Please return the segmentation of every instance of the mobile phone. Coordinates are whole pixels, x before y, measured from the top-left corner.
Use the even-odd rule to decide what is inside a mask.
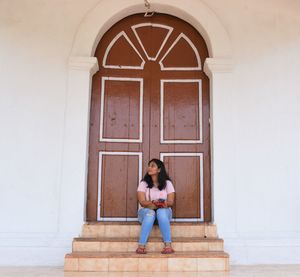
[[[165,202],[165,199],[159,198],[158,201],[162,203]]]

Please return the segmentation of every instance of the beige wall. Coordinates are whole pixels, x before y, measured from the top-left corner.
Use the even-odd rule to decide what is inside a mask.
[[[224,141],[216,150],[219,156],[228,157],[228,162],[216,178],[226,180],[223,190],[219,190],[214,207],[219,211],[216,220],[221,235],[225,240],[225,248],[231,255],[233,263],[299,262],[300,253],[299,218],[300,205],[298,200],[300,196],[300,124],[299,116],[300,104],[299,79],[298,74],[300,66],[300,2],[296,0],[240,1],[202,0],[212,11],[227,31],[231,44],[235,67],[229,93],[218,96],[214,110],[220,119],[216,135]],[[0,162],[0,255],[5,258],[0,261],[4,264],[63,264],[63,254],[70,249],[72,236],[80,231],[60,232],[62,190],[61,190],[63,146],[67,97],[67,79],[68,61],[77,31],[85,17],[101,1],[57,0],[1,0],[0,5],[0,118],[1,125],[0,146],[1,157]],[[125,3],[120,0],[117,5]],[[76,209],[72,215],[77,216]]]

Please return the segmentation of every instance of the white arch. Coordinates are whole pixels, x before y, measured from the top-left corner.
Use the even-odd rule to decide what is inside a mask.
[[[103,34],[115,23],[129,15],[145,11],[143,0],[102,0],[94,9],[87,14],[81,23],[77,32],[70,55],[68,71],[68,83],[66,105],[61,185],[59,226],[61,232],[71,233],[79,230],[85,218],[88,153],[88,143],[91,82],[93,74],[98,71],[98,63],[97,58],[93,57],[96,48]],[[213,220],[222,221],[222,212],[223,206],[219,205],[222,201],[222,188],[224,188],[224,169],[228,163],[226,157],[231,155],[230,151],[227,156],[220,149],[232,150],[224,143],[224,139],[220,136],[223,116],[221,107],[223,102],[222,95],[231,93],[232,48],[227,32],[213,11],[199,0],[172,0],[151,0],[151,6],[155,11],[176,16],[188,22],[196,28],[203,37],[208,47],[209,55],[204,64],[204,70],[210,78],[211,110],[210,120],[211,132],[211,178],[213,190],[212,195],[212,210]],[[232,184],[232,179],[227,182]]]
[[[151,6],[155,11],[176,16],[186,21],[196,28],[203,37],[208,47],[210,58],[230,58],[232,53],[230,41],[227,32],[213,11],[209,7],[199,0],[186,0],[183,5],[182,0],[151,0]],[[115,23],[125,17],[135,13],[144,12],[146,11],[142,0],[103,0],[91,11],[85,17],[81,23],[77,32],[70,56],[93,56],[96,48],[103,34]]]

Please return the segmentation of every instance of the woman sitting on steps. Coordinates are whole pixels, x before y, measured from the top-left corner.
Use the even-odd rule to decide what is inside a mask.
[[[172,218],[172,207],[174,203],[175,193],[174,187],[167,173],[163,162],[157,159],[152,159],[148,164],[148,171],[138,186],[137,193],[138,200],[141,206],[138,212],[138,219],[142,226],[141,227],[139,243],[136,253],[141,254],[146,254],[146,244],[154,223],[157,220],[165,245],[161,253],[166,254],[175,253],[171,245],[171,233],[170,222]]]

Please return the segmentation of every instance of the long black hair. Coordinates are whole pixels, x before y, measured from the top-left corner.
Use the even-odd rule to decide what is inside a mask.
[[[153,162],[154,162],[160,170],[160,171],[158,174],[158,182],[159,184],[158,189],[161,190],[165,189],[167,184],[166,181],[168,180],[172,181],[171,180],[166,171],[164,163],[161,160],[157,159],[151,159],[148,163],[148,167],[152,161]],[[142,181],[144,181],[148,184],[148,188],[152,188],[154,185],[151,177],[147,172],[143,178]]]

